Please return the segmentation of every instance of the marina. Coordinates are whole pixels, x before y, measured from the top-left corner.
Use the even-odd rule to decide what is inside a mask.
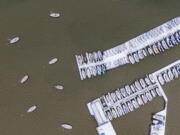
[[[180,60],[177,61],[153,73],[147,75],[143,78],[138,79],[130,85],[126,85],[122,88],[118,88],[112,92],[105,94],[99,98],[98,98],[87,104],[90,113],[95,119],[98,125],[101,129],[104,124],[107,126],[107,123],[109,123],[114,119],[121,117],[133,111],[141,106],[146,104],[151,101],[156,97],[158,96],[163,97],[163,98],[165,102],[165,106],[164,110],[153,115],[153,123],[151,127],[151,131],[150,135],[155,135],[152,133],[157,132],[157,135],[164,135],[165,131],[166,113],[168,100],[166,96],[162,87],[161,86],[173,80],[179,76],[180,74]],[[164,126],[161,132],[155,129],[159,123],[164,123]],[[164,118],[160,122],[159,118],[154,118],[158,116]],[[110,126],[109,130],[110,129],[114,130],[111,124],[108,124]],[[116,135],[115,131],[112,131],[112,135]],[[100,133],[97,127],[98,134],[102,135],[101,132]],[[106,131],[105,129],[103,134],[107,134]],[[173,71],[177,73],[173,75]],[[159,76],[161,76],[161,79],[159,79]],[[168,75],[168,72],[172,72],[170,73]],[[172,78],[170,79],[166,80],[168,79],[166,78]],[[164,83],[160,83],[162,82],[162,79]],[[161,127],[163,125],[161,124],[160,124]],[[165,75],[166,77],[163,76]]]
[[[92,78],[98,75],[102,75],[106,73],[109,70],[115,68],[120,67],[126,64],[133,64],[138,63],[147,56],[160,54],[160,53],[173,47],[179,45],[180,41],[180,17],[177,17],[147,32],[122,44],[118,45],[118,46],[105,51],[98,51],[90,53],[86,52],[85,54],[77,55],[75,55],[81,80],[87,79],[88,78]]]

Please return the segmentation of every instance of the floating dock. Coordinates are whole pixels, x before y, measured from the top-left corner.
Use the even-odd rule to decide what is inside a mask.
[[[166,103],[165,108],[164,110],[160,112],[155,114],[153,117],[154,120],[152,124],[153,126],[159,120],[154,118],[157,116],[162,115],[166,116],[167,104],[168,100],[161,86],[177,78],[180,74],[180,60],[177,61],[151,74],[146,75],[144,78],[141,78],[129,85],[126,85],[122,88],[118,88],[112,92],[110,92],[98,98],[87,104],[90,114],[94,117],[97,122],[98,126],[97,130],[99,134],[100,135],[108,135],[109,131],[103,130],[107,128],[108,128],[112,130],[112,134],[110,135],[116,135],[116,134],[110,122],[111,121],[116,118],[121,117],[133,111],[143,105],[153,100],[155,97],[160,96],[164,99]],[[152,125],[151,130],[152,133],[149,135],[153,135],[155,134],[151,134],[156,131]],[[165,130],[165,126],[163,134],[162,132],[156,135],[164,135]],[[167,119],[162,119],[165,124],[166,120]],[[160,79],[159,75],[163,77]],[[162,84],[162,79],[164,80]],[[99,128],[101,129],[99,132]]]
[[[126,64],[133,64],[137,63],[141,60],[150,55],[155,55],[165,51],[179,44],[180,42],[180,17],[177,17],[147,32],[122,44],[118,45],[118,46],[105,51],[99,51],[90,53],[86,53],[81,55],[76,55],[76,59],[81,80],[88,78],[92,78],[98,75],[102,75],[106,73],[108,70],[122,66]]]

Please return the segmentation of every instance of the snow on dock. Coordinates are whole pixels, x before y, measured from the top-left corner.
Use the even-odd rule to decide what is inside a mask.
[[[133,64],[137,63],[141,60],[150,55],[155,55],[173,47],[179,44],[180,42],[180,17],[177,17],[143,34],[126,42],[108,50],[104,51],[99,51],[90,53],[86,53],[82,55],[76,55],[76,59],[80,75],[81,80],[94,77],[98,75],[102,75],[106,73],[106,71],[114,68],[122,66],[129,63],[129,64]]]
[[[158,96],[163,97],[163,98],[165,102],[165,109],[153,115],[153,122],[151,126],[150,133],[150,135],[154,135],[153,133],[157,133],[156,135],[164,135],[165,133],[166,114],[167,110],[167,106],[168,100],[161,86],[177,78],[180,74],[180,60],[177,61],[151,74],[147,75],[143,78],[141,78],[129,85],[126,85],[122,88],[118,88],[112,92],[110,92],[88,103],[87,106],[91,115],[94,116],[95,119],[98,125],[97,129],[99,135],[103,134],[101,133],[107,134],[111,132],[112,132],[112,135],[116,135],[115,131],[110,123],[110,121],[119,117],[121,117],[133,111],[141,106],[146,104],[151,101],[156,97]],[[161,130],[156,129],[159,125],[161,128]],[[164,84],[161,84],[162,79],[164,82]],[[159,80],[159,76],[161,76],[161,80]],[[100,127],[101,131],[101,132],[98,130]],[[110,130],[112,131],[106,131],[106,129]],[[164,118],[162,119],[160,121],[160,118]]]

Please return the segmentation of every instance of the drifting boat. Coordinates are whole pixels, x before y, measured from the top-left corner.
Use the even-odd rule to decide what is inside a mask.
[[[134,109],[134,108],[131,102],[129,101],[127,102],[126,103],[130,111],[133,111]]]
[[[9,39],[9,43],[12,44],[17,42],[21,39],[19,37],[15,37],[11,39]]]
[[[132,93],[129,85],[126,85],[125,88],[127,94],[130,95],[132,94],[130,93]]]
[[[170,82],[170,80],[166,72],[165,74],[164,72],[163,77],[166,83]]]
[[[151,101],[153,100],[151,99],[153,99],[151,94],[147,91],[145,94],[148,100]]]
[[[130,56],[128,57],[131,64],[135,64],[135,60],[133,56],[132,55],[128,55]]]
[[[141,49],[140,51],[139,49],[138,53],[139,59],[144,59],[145,56],[144,55]]]
[[[25,77],[24,75],[20,81],[21,84],[25,83],[25,81],[26,83],[29,78],[29,77],[26,73]]]
[[[144,79],[141,78],[139,81],[143,89],[144,88],[146,87],[146,83],[145,83]]]
[[[121,88],[120,91],[123,97],[125,98],[127,96],[125,88]]]
[[[162,86],[163,85],[165,84],[164,78],[163,80],[162,74],[159,74],[157,78],[158,78],[158,80]]]
[[[142,101],[141,97],[137,96],[136,99],[137,101],[140,106],[143,105],[144,105],[143,100]]]
[[[72,128],[72,126],[68,124],[62,124],[61,127],[65,129],[71,130]]]
[[[135,109],[139,108],[139,104],[137,103],[136,99],[133,99],[131,100],[133,105]]]
[[[63,90],[65,88],[61,85],[55,85],[54,88],[58,90]]]
[[[31,106],[27,111],[27,113],[29,113],[35,111],[37,108],[37,106],[35,105]]]
[[[139,62],[139,58],[136,52],[133,54],[133,56],[134,58],[137,63]]]
[[[50,15],[50,17],[55,18],[59,18],[60,17],[60,13],[51,12]]]
[[[173,67],[172,70],[172,72],[175,78],[178,78],[178,74],[179,75],[175,67]]]
[[[54,58],[52,59],[47,63],[51,65],[56,63],[58,60],[58,58]]]
[[[167,72],[169,79],[172,80],[174,79],[174,76],[171,70],[169,69]]]

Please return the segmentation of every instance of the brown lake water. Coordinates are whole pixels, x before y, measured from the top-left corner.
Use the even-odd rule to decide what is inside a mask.
[[[128,65],[108,72],[106,75],[92,79],[81,81],[79,75],[74,55],[95,50],[105,50],[115,46],[143,33],[175,17],[179,16],[180,10],[180,0],[132,0],[56,0],[0,0],[0,100],[0,135],[96,135],[96,122],[89,114],[86,103],[118,87],[121,87],[132,82],[136,79],[145,76],[145,74],[153,72],[166,65],[180,59],[180,47],[178,46],[159,55],[150,57],[135,65]],[[163,106],[163,102],[159,97],[152,101],[152,102],[129,114],[112,122],[118,135],[147,135],[151,121],[151,113],[161,110]],[[179,135],[180,129],[180,110],[179,106],[180,102],[180,78],[168,84],[164,87],[166,93],[169,99],[166,135]],[[20,36],[21,40],[17,43],[13,45],[8,44],[8,39],[16,36]],[[49,18],[49,11],[60,12],[62,16],[58,19]],[[72,125],[73,129],[68,131],[64,130],[59,126],[63,123],[68,123]],[[29,74],[29,80],[24,84],[20,84],[20,80],[25,74]],[[55,65],[48,65],[48,61],[55,57],[60,59]],[[26,113],[27,109],[33,105],[37,105],[38,108],[32,113]],[[60,84],[64,86],[64,91],[57,90],[52,87],[56,84]]]

